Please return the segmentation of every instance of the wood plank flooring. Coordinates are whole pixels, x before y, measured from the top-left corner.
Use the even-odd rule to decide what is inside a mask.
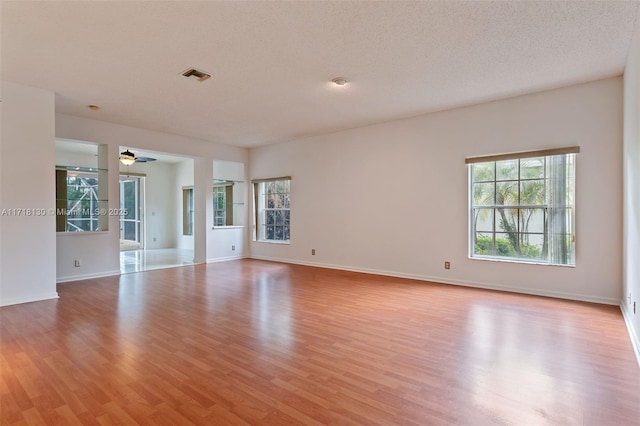
[[[100,425],[121,424],[306,425],[394,424],[411,425],[640,425],[640,374],[619,308],[324,269],[251,260],[246,260],[136,273],[59,285],[60,299],[0,308],[0,424]]]

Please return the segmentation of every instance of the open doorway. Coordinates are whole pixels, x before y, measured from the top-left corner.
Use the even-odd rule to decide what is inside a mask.
[[[120,248],[122,251],[139,249],[144,249],[144,225],[143,221],[145,216],[144,205],[144,187],[145,177],[139,175],[121,174],[119,182],[120,190]]]
[[[133,157],[134,161],[129,164],[123,163],[121,158],[119,182],[119,205],[121,214],[119,220],[120,256],[120,273],[138,272],[193,264],[194,252],[193,237],[187,238],[182,235],[182,188],[193,184],[193,159],[165,153],[145,151],[131,147],[120,147],[121,156],[128,151]]]

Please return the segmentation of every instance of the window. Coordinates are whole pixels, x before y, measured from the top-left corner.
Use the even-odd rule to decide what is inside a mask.
[[[282,242],[290,242],[290,177],[283,177],[274,179],[254,181],[255,210],[256,238],[259,241]]]
[[[234,203],[233,198],[234,182],[219,181],[214,183],[213,194],[214,226],[218,227],[223,226],[233,226],[233,205]]]
[[[193,235],[194,221],[194,191],[193,187],[183,188],[183,210],[183,235]]]
[[[120,198],[119,202],[120,208],[120,239],[125,240],[138,242],[142,246],[144,242],[143,234],[144,228],[143,220],[144,216],[144,190],[145,174],[133,174],[129,172],[120,175],[119,180]]]
[[[98,193],[98,172],[79,170],[80,168],[76,170],[56,169],[56,232],[100,231],[100,205]]]
[[[472,258],[482,258],[503,259],[559,265],[575,265],[574,223],[575,154],[580,151],[578,147],[553,150],[470,158],[466,160],[470,167],[470,254]]]

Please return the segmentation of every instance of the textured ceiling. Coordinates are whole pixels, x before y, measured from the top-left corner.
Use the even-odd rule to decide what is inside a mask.
[[[1,1],[1,78],[55,91],[58,112],[195,137],[232,145],[251,147],[380,122],[622,74],[638,10],[639,2],[520,2],[289,2],[125,1],[121,2]],[[202,83],[179,75],[192,65],[214,75]],[[351,82],[342,88],[330,85],[329,80],[340,75]],[[88,104],[100,104],[101,111],[89,111]]]

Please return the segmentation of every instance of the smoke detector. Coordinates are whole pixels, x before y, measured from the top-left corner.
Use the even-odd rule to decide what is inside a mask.
[[[337,77],[331,80],[335,85],[339,86],[343,86],[347,84],[347,80],[345,78],[341,77]]]

